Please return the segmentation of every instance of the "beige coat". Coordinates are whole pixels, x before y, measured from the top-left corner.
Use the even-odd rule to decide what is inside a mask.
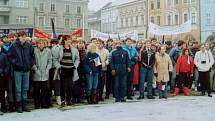
[[[97,49],[97,54],[100,56],[102,64],[102,71],[107,71],[107,67],[109,64],[108,58],[109,54],[109,51],[107,49],[103,48],[104,49]]]
[[[170,80],[169,73],[170,72],[172,72],[173,68],[171,60],[168,54],[165,53],[165,55],[162,55],[159,53],[156,54],[156,59],[154,67],[154,73],[157,73],[158,77],[157,75],[157,82],[162,82],[160,81],[167,82]]]

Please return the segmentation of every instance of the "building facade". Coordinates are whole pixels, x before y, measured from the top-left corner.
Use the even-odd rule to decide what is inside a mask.
[[[148,16],[149,21],[158,25],[163,26],[173,26],[182,24],[189,20],[193,21],[192,22],[192,31],[188,33],[185,33],[178,35],[165,36],[165,39],[168,40],[176,41],[180,39],[187,41],[200,41],[200,22],[199,11],[200,13],[199,4],[199,0],[148,0],[148,10],[149,18]],[[149,33],[150,37],[155,37],[159,39],[163,38],[155,35],[150,34]]]
[[[200,21],[201,25],[200,23],[201,29],[201,41],[203,42],[207,41],[211,41],[215,42],[215,6],[214,8],[215,4],[215,0],[200,0]]]
[[[51,33],[51,19],[53,19],[55,24],[55,27],[57,34],[68,34],[76,30],[76,29],[84,27],[84,28],[87,33],[88,25],[87,27],[88,11],[88,0],[4,0],[2,1],[4,2],[0,1],[0,20],[4,20],[0,22],[2,28],[3,27],[9,28],[8,27],[14,28],[21,27],[19,28],[29,27],[33,27],[31,28],[37,27],[46,32]]]
[[[94,30],[101,31],[101,10],[100,10],[96,12],[89,12],[88,15],[88,24],[89,32],[92,28]]]
[[[117,20],[117,32],[122,33],[128,32],[131,31],[135,31],[139,34],[138,35],[139,40],[143,40],[146,36],[147,30],[146,32],[148,22],[147,21],[147,1],[145,0],[134,0],[123,4],[121,4],[117,7],[119,15]]]

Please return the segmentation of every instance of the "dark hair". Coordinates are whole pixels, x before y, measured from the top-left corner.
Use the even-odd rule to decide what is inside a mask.
[[[66,41],[71,37],[68,35],[63,35],[63,38],[61,44],[62,45],[64,46],[65,45],[65,41]]]
[[[26,36],[27,38],[27,33],[25,31],[22,31],[18,32],[18,37],[21,37]]]
[[[158,47],[157,51],[160,52],[161,48],[163,47],[167,48],[166,47],[165,45],[162,45]]]
[[[56,38],[50,40],[52,41],[49,43],[54,44],[58,44],[59,43],[58,39],[54,39]]]
[[[182,55],[185,55],[185,52],[188,51],[189,53],[189,49],[188,48],[184,48],[182,51]]]
[[[186,43],[182,40],[179,40],[177,44],[179,46],[181,46]]]
[[[111,42],[109,41],[113,42],[113,39],[108,39],[107,42]]]
[[[60,40],[61,38],[62,37],[63,37],[62,33],[61,35],[58,35],[57,39]]]
[[[151,38],[151,43],[153,40],[157,41],[157,39],[155,38]]]
[[[133,41],[132,40],[131,38],[126,38],[125,41],[126,42],[129,40]]]
[[[172,45],[172,41],[166,41],[165,44],[169,46],[171,46]]]
[[[105,44],[103,40],[99,39],[98,38],[98,42],[102,43],[104,45]]]
[[[91,38],[90,42],[91,41],[92,42],[94,40],[98,41],[97,40],[97,38]]]

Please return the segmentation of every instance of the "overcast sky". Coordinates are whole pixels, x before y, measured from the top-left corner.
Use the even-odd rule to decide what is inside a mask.
[[[92,10],[96,11],[100,9],[102,7],[109,2],[112,2],[116,0],[89,0],[89,9]]]

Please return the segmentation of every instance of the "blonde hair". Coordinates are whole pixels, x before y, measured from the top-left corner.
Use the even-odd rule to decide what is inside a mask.
[[[97,49],[97,45],[93,43],[92,43],[88,45],[87,48],[88,52],[90,52],[95,53]]]

